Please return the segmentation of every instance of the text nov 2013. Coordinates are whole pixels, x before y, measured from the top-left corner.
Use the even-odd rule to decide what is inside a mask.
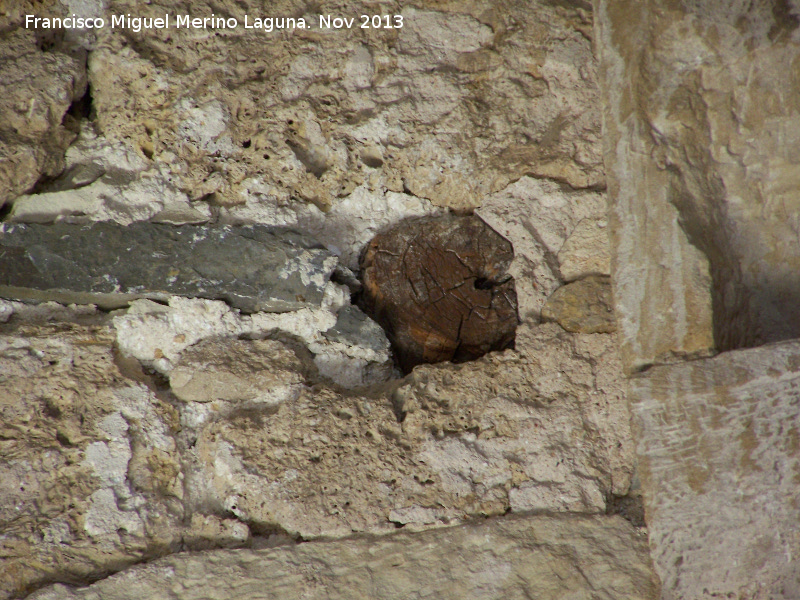
[[[260,29],[266,32],[285,29],[312,29],[311,20],[300,17],[254,17],[244,15],[242,24],[237,18],[216,16],[213,12],[210,16],[196,17],[189,15],[168,15],[147,17],[113,14],[110,18],[78,16],[74,14],[64,17],[41,17],[30,15],[25,15],[25,27],[41,29],[102,29],[108,24],[113,29],[128,29],[137,33],[143,30],[180,29],[235,29],[242,25],[244,29]],[[328,14],[318,16],[318,28],[322,30],[361,29],[401,29],[404,25],[404,15],[361,15],[357,17],[336,16]]]

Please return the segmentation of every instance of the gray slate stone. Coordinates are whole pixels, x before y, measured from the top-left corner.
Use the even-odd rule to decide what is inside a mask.
[[[356,306],[350,305],[340,309],[337,315],[337,321],[334,326],[323,333],[324,337],[332,341],[354,346],[358,346],[370,349],[376,352],[388,352],[390,345],[383,329]]]
[[[283,312],[321,304],[324,291],[337,262],[337,258],[313,240],[295,232],[262,226],[232,227],[183,226],[138,222],[125,227],[108,221],[83,226],[61,223],[50,225],[5,225],[0,234],[0,297],[25,300],[53,300],[65,303],[91,303],[107,309],[120,307],[139,297],[162,300],[174,295],[224,300],[245,312]]]

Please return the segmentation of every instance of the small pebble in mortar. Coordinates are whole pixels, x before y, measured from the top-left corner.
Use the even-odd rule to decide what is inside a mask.
[[[418,364],[446,361],[461,362],[475,359],[490,351],[508,348],[513,343],[518,322],[516,293],[513,279],[507,272],[513,258],[513,246],[477,216],[444,215],[407,220],[375,236],[366,248],[361,261],[363,292],[362,303],[364,310],[386,329],[402,369],[409,373]]]

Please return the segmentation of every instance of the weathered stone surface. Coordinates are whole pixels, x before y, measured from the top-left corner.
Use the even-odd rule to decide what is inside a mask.
[[[171,371],[169,377],[170,388],[179,400],[186,402],[234,402],[237,406],[258,405],[274,405],[299,395],[299,388],[306,382],[302,372],[308,369],[295,354],[279,342],[267,340],[255,340],[251,341],[209,338],[191,346],[182,353],[179,363]]]
[[[14,299],[31,299],[91,303],[107,308],[123,306],[137,298],[165,299],[173,295],[224,299],[232,305],[246,312],[269,311],[282,312],[321,304],[337,259],[309,238],[290,231],[272,230],[263,226],[217,228],[138,223],[123,227],[110,222],[82,226],[58,223],[53,225],[5,225],[0,237],[0,245],[4,251],[0,259],[0,295]]]
[[[148,300],[134,301],[127,313],[115,316],[113,322],[117,335],[117,345],[123,354],[135,358],[143,364],[168,377],[186,349],[203,340],[214,338],[228,338],[227,344],[235,337],[264,338],[278,332],[294,339],[312,353],[314,364],[320,374],[345,387],[352,388],[383,382],[396,375],[388,343],[384,331],[357,309],[349,305],[347,295],[337,285],[327,290],[322,307],[283,313],[257,313],[243,316],[222,302],[172,297],[167,307]],[[182,366],[206,381],[205,362],[184,362]],[[346,328],[343,335],[341,321],[358,321],[361,329],[356,333]],[[254,369],[259,368],[245,356],[244,362]],[[364,343],[362,335],[370,335],[370,343]]]
[[[48,581],[87,581],[142,560],[178,549],[180,544],[184,511],[181,466],[175,434],[180,424],[176,411],[142,384],[125,378],[114,362],[113,332],[100,326],[87,328],[62,324],[37,327],[21,325],[13,336],[0,336],[0,479],[0,598],[17,597]]]
[[[508,272],[514,277],[518,302],[518,311],[521,319],[536,322],[547,299],[563,282],[560,272],[558,254],[574,231],[577,225],[587,219],[597,219],[604,218],[607,208],[604,194],[583,190],[571,190],[551,181],[524,177],[503,190],[489,196],[476,212],[486,223],[512,243],[514,250],[514,258]]]
[[[4,92],[0,100],[0,206],[33,188],[40,176],[56,176],[64,167],[64,151],[76,136],[71,117],[67,113],[72,103],[83,96],[87,83],[84,56],[70,56],[61,52],[45,52],[38,43],[34,31],[0,26],[0,81],[4,81]]]
[[[725,353],[714,358],[677,365],[654,367],[631,380],[631,400],[638,458],[654,560],[664,587],[663,598],[669,600],[732,597],[760,600],[787,600],[800,597],[800,509],[797,486],[800,474],[800,343],[793,342]]]
[[[558,252],[558,259],[561,275],[564,281],[569,282],[590,275],[610,275],[610,261],[607,222],[605,216],[598,218],[585,218],[579,222]]]
[[[256,530],[281,530],[307,539],[348,535],[354,532],[393,531],[398,524],[420,529],[455,522],[473,516],[537,510],[603,513],[609,496],[627,494],[633,467],[627,408],[612,335],[571,335],[552,324],[521,332],[525,354],[509,351],[464,364],[422,365],[388,398],[389,391],[364,397],[344,395],[324,386],[296,385],[287,375],[267,402],[190,402],[181,410],[183,431],[191,437],[185,486],[197,513],[233,514]],[[237,365],[251,354],[232,345],[225,360]]]
[[[610,281],[608,277],[592,275],[568,284],[558,289],[548,300],[542,310],[542,320],[547,321],[555,321],[569,332],[584,333],[611,333],[616,331],[615,315],[612,306],[612,297]]]
[[[115,331],[104,326],[85,327],[66,323],[37,325],[8,323],[15,333],[0,336],[0,523],[3,534],[0,546],[0,598],[16,597],[50,581],[86,582],[137,562],[186,547],[194,549],[243,545],[252,537],[247,523],[222,513],[193,510],[190,523],[185,520],[185,505],[202,506],[206,501],[184,494],[184,453],[196,425],[205,419],[203,407],[222,412],[274,410],[275,404],[298,397],[298,388],[307,388],[304,374],[314,370],[310,357],[300,359],[294,350],[275,340],[236,341],[205,340],[188,350],[176,373],[187,364],[214,375],[205,388],[190,378],[174,382],[176,394],[184,401],[176,406],[165,401],[164,390],[155,393],[141,383],[153,384],[137,363],[128,360],[114,349]],[[49,319],[60,316],[51,309]]]
[[[166,589],[175,600],[213,600],[230,598],[232,588],[238,597],[274,600],[304,598],[335,599],[370,598],[375,600],[426,597],[480,600],[539,598],[543,600],[590,597],[599,600],[657,600],[659,586],[652,572],[644,538],[626,522],[616,517],[530,517],[523,519],[492,520],[482,524],[443,529],[431,532],[297,545],[267,550],[244,550],[172,555],[80,589],[57,585],[30,596],[31,600],[76,600],[100,597],[109,600],[118,600],[162,596]]]
[[[89,73],[99,129],[112,140],[125,139],[154,161],[177,159],[184,167],[177,176],[192,200],[203,197],[226,207],[297,203],[296,197],[328,210],[361,185],[427,198],[439,206],[475,207],[483,197],[528,174],[562,180],[579,189],[602,184],[599,111],[590,37],[591,16],[587,8],[513,2],[501,7],[487,0],[448,5],[390,3],[381,5],[382,15],[403,15],[403,28],[360,29],[360,21],[348,31],[319,29],[319,14],[339,14],[335,3],[310,7],[301,1],[285,0],[274,6],[275,15],[305,17],[311,29],[288,31],[243,30],[244,15],[263,15],[263,5],[255,0],[212,2],[193,2],[192,16],[229,15],[240,20],[237,33],[200,37],[193,29],[136,32],[108,27],[98,32],[97,49],[89,55]],[[176,12],[174,4],[162,0],[135,7],[138,16],[151,17]],[[107,2],[107,13],[130,14],[134,7],[128,0]],[[352,15],[375,14],[369,1],[350,5]],[[255,187],[264,195],[242,193]]]
[[[797,148],[800,44],[800,23],[795,3],[639,2],[596,2],[595,27],[605,108],[605,159],[608,175],[614,292],[623,356],[627,370],[800,336],[797,224],[800,183]],[[797,348],[795,343],[772,345],[682,365],[654,367],[632,380],[632,402],[642,480],[654,555],[664,586],[664,598],[796,598],[800,593],[798,546]]]
[[[208,222],[211,212],[207,203],[190,203],[187,196],[176,187],[172,172],[178,166],[148,161],[123,142],[113,142],[97,134],[91,122],[84,120],[77,140],[67,149],[64,170],[58,177],[37,186],[37,193],[16,197],[7,222],[46,223],[56,221],[83,223],[94,221],[114,221],[123,225],[142,220],[179,224]]]
[[[106,27],[88,41],[93,115],[86,138],[96,129],[95,156],[68,157],[64,182],[72,177],[72,165],[88,167],[113,149],[138,155],[141,166],[123,169],[128,186],[110,169],[88,186],[27,196],[19,201],[13,218],[21,220],[113,220],[122,223],[152,218],[163,210],[171,222],[199,222],[218,212],[221,223],[289,226],[310,233],[355,269],[361,248],[377,231],[406,217],[436,213],[436,206],[475,207],[529,175],[569,182],[570,189],[602,186],[599,114],[589,31],[591,20],[587,7],[507,3],[501,8],[486,0],[452,6],[416,6],[382,5],[383,10],[405,15],[403,29],[324,31],[304,4],[285,0],[275,11],[306,16],[313,29],[283,33],[237,30],[244,35],[221,35],[200,44],[193,30],[140,31]],[[169,2],[134,7],[126,0],[108,3],[93,0],[70,4],[70,10],[84,16],[107,13],[153,16],[176,12]],[[240,21],[263,10],[257,2],[193,3],[197,15],[226,10]],[[62,14],[66,9],[62,3],[45,2],[28,9],[7,8],[8,27],[19,25],[27,12]],[[551,288],[541,293],[531,290],[536,317]],[[522,271],[532,265],[519,254]],[[281,44],[273,44],[274,35],[286,35]],[[321,4],[319,13],[338,11]],[[353,11],[371,12],[368,4]],[[315,69],[326,64],[324,77]]]
[[[506,273],[513,258],[512,245],[475,216],[463,217],[449,215],[408,220],[376,236],[369,244],[362,259],[363,303],[366,310],[386,329],[402,367],[407,371],[419,364],[450,360],[457,362],[474,359],[489,351],[502,349],[512,344],[518,320],[514,279]]]
[[[396,412],[405,413],[404,427],[410,431],[433,432],[441,445],[430,444],[430,456],[438,455],[440,476],[458,488],[472,478],[487,488],[511,474],[510,498],[512,510],[573,510],[586,513],[604,509],[608,494],[623,495],[628,492],[633,471],[632,444],[628,430],[624,383],[619,374],[614,335],[570,335],[551,323],[537,327],[521,326],[517,335],[517,353],[508,352],[474,363],[420,367],[393,396]],[[463,449],[449,456],[446,448],[459,448]]]
[[[367,396],[345,395],[313,380],[314,362],[299,341],[275,332],[275,323],[230,330],[222,340],[210,324],[236,325],[232,319],[287,318],[290,314],[237,316],[221,302],[175,298],[173,308],[137,300],[127,315],[113,317],[119,350],[111,350],[115,331],[99,326],[14,324],[14,335],[2,337],[3,435],[1,511],[4,529],[3,598],[52,580],[81,582],[182,546],[196,549],[244,544],[269,531],[310,538],[365,532],[393,532],[399,524],[414,529],[436,527],[475,516],[534,511],[606,512],[605,497],[627,493],[633,466],[624,395],[612,335],[570,335],[553,325],[521,330],[519,342],[527,354],[510,351],[471,363],[422,366],[394,393],[390,387]],[[164,389],[154,394],[139,382],[153,383],[126,355],[139,326],[149,331],[155,365],[175,364],[168,374],[177,402],[165,403]],[[267,336],[263,339],[235,339],[236,335]]]
[[[184,535],[183,542],[187,550],[194,551],[207,550],[217,548],[231,548],[242,547],[251,540],[251,533],[247,525],[234,518],[222,518],[211,515],[202,515],[194,512],[191,517],[191,530]]]
[[[800,336],[800,269],[800,248],[795,242],[800,212],[800,156],[798,152],[800,77],[794,67],[800,59],[799,25],[795,4],[703,2],[683,2],[664,10],[663,2],[598,2],[596,36],[601,62],[605,110],[605,160],[609,177],[611,238],[614,256],[615,295],[625,363],[633,369],[683,356],[756,345]]]

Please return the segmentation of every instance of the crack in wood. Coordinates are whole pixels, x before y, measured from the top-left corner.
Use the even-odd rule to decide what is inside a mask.
[[[461,362],[475,359],[490,351],[507,348],[513,343],[518,317],[514,280],[507,272],[514,255],[511,244],[476,216],[447,215],[443,217],[426,217],[408,220],[375,236],[362,255],[363,308],[386,330],[402,368],[407,372],[418,364],[446,361]]]

